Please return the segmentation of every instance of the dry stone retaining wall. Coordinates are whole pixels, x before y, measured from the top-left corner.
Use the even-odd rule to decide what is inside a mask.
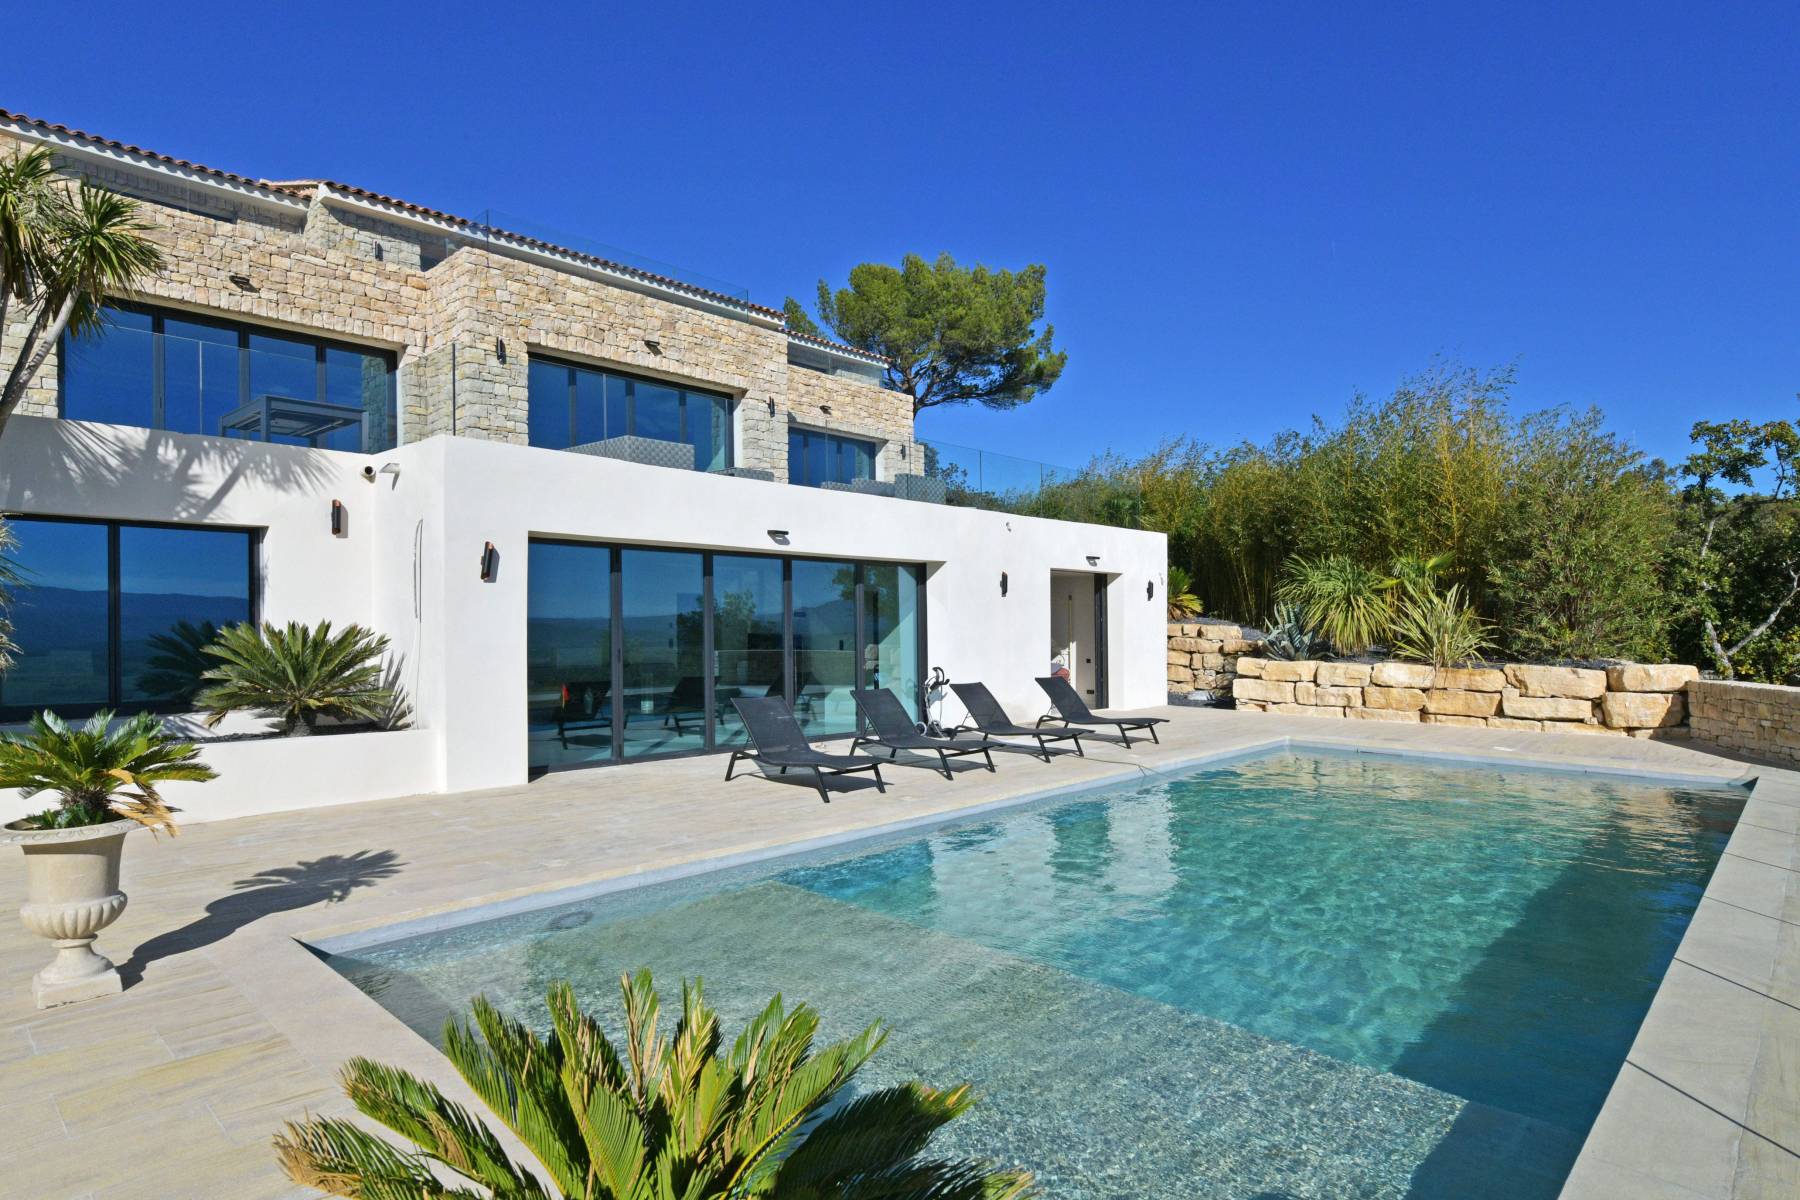
[[[1800,688],[1720,680],[1697,680],[1687,690],[1692,738],[1726,749],[1782,762],[1800,763]]]
[[[1229,695],[1236,674],[1235,665],[1241,656],[1259,651],[1263,645],[1252,632],[1232,623],[1197,620],[1168,624],[1168,652],[1167,685],[1171,697],[1184,697],[1193,693],[1216,692]]]

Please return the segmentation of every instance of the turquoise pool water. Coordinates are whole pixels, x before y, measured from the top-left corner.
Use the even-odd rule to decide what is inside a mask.
[[[1620,778],[1345,754],[1286,752],[1017,809],[931,831],[525,912],[332,956],[332,965],[428,1038],[477,992],[540,1025],[546,984],[570,977],[588,1002],[611,1011],[619,972],[648,964],[668,986],[698,973],[730,1024],[750,1016],[775,990],[817,1005],[835,1034],[884,1017],[895,1029],[870,1078],[975,1082],[984,1103],[945,1139],[953,1150],[1025,1163],[1056,1197],[1553,1197],[1608,1090],[1745,800],[1743,790],[1658,785]]]

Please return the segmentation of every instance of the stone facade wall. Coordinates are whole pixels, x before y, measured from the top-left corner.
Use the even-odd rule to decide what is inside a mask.
[[[1604,669],[1514,664],[1451,668],[1399,662],[1288,661],[1246,657],[1238,659],[1232,693],[1239,709],[1333,718],[1645,737],[1686,731],[1688,689],[1699,679],[1696,667],[1661,664],[1613,664]]]
[[[1238,625],[1222,622],[1198,620],[1168,624],[1168,693],[1181,697],[1200,692],[1230,693],[1240,657],[1261,650],[1262,643],[1249,637],[1248,632]]]
[[[1692,739],[1725,749],[1785,763],[1800,763],[1800,688],[1720,680],[1698,680],[1688,685],[1689,722]]]
[[[203,186],[122,167],[75,166],[68,167],[99,184],[138,198],[168,267],[131,298],[364,344],[397,353],[403,441],[416,441],[439,433],[519,443],[528,441],[528,361],[537,352],[730,394],[736,402],[736,465],[766,469],[785,481],[789,418],[808,426],[875,438],[885,443],[883,476],[917,468],[910,399],[853,376],[790,367],[786,331],[760,321],[666,299],[356,211],[315,197],[286,211]],[[58,364],[53,354],[19,411],[30,415],[57,415]],[[9,316],[0,344],[15,349],[24,330]],[[12,139],[0,133],[0,154],[10,151]]]

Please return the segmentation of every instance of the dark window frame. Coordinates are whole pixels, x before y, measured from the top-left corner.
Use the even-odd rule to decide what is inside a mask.
[[[18,512],[5,513],[9,520],[104,527],[106,531],[107,569],[107,612],[106,623],[108,699],[104,702],[50,706],[64,718],[85,718],[105,709],[124,715],[142,712],[169,713],[193,711],[191,704],[181,700],[123,700],[122,666],[120,530],[134,528],[246,534],[247,590],[250,623],[260,623],[262,598],[261,577],[263,539],[266,532],[264,527],[134,520]],[[26,719],[47,706],[0,704],[0,722],[14,722]],[[29,582],[18,590],[29,590]]]
[[[735,423],[732,418],[738,399],[732,394],[645,375],[553,356],[533,353],[529,355],[529,364],[539,363],[564,370],[566,380],[567,432],[565,445],[544,448],[564,450],[577,444],[577,372],[613,377],[626,384],[624,430],[619,436],[636,436],[637,414],[637,385],[641,384],[673,390],[678,394],[678,436],[682,444],[689,444],[689,395],[701,397],[709,401],[722,403],[727,418],[725,423],[724,470],[737,466]],[[703,472],[710,469],[696,462],[696,469]]]
[[[307,343],[314,350],[315,384],[314,401],[325,401],[328,383],[327,355],[332,350],[377,357],[387,362],[387,419],[396,446],[402,444],[398,402],[398,357],[396,352],[306,332],[250,323],[215,313],[193,311],[110,298],[104,307],[149,317],[153,340],[151,387],[151,424],[140,427],[166,431],[166,336],[165,325],[169,319],[210,327],[235,334],[238,360],[238,404],[250,403],[251,337],[268,336]],[[57,416],[69,420],[66,414],[67,350],[72,335],[66,332],[58,342]],[[368,449],[366,429],[363,449],[346,453],[383,453],[382,449]],[[205,432],[198,436],[224,436]]]
[[[797,461],[803,465],[806,461],[805,442],[809,439],[823,440],[827,446],[827,459],[834,467],[841,462],[846,446],[867,447],[870,461],[870,479],[875,479],[883,443],[877,439],[846,432],[789,424],[788,481],[792,485],[818,488],[825,482],[848,483],[863,476],[840,478],[834,474],[830,479],[814,480],[797,480],[795,468],[796,457],[793,453],[793,441],[798,436],[802,441],[802,452]]]
[[[782,563],[784,698],[791,707],[795,697],[794,612],[792,582],[794,562],[801,560],[851,564],[855,574],[856,691],[867,686],[863,649],[867,634],[865,591],[867,568],[885,566],[909,567],[917,571],[917,637],[915,670],[919,685],[917,701],[921,719],[927,719],[924,682],[928,675],[928,567],[927,563],[820,555],[785,555],[747,550],[707,550],[677,545],[610,542],[568,537],[532,536],[529,543],[574,546],[607,552],[610,576],[610,695],[623,695],[622,551],[628,549],[664,550],[698,554],[702,557],[704,651],[709,668],[704,675],[704,704],[709,715],[716,710],[716,680],[712,662],[715,616],[713,601],[715,556],[766,559]],[[608,758],[595,761],[528,766],[529,774],[608,768],[625,764],[718,754],[739,747],[716,744],[713,719],[705,721],[703,747],[652,755],[623,756],[624,732],[622,723],[613,724]],[[847,733],[823,733],[808,740],[821,741],[853,735]],[[520,707],[529,712],[529,687]],[[854,733],[863,731],[860,714]]]

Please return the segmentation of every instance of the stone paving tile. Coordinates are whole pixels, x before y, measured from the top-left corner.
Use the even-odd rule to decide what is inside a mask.
[[[1723,780],[1760,775],[1756,800],[1800,810],[1800,776],[1736,762],[1672,743],[1363,723],[1351,734],[1311,718],[1170,709],[1162,747],[1097,747],[1086,759],[1003,754],[999,773],[960,773],[955,781],[901,769],[885,797],[861,788],[823,806],[808,787],[753,778],[724,785],[720,761],[704,758],[556,774],[517,788],[376,802],[192,826],[174,840],[132,835],[122,880],[132,902],[97,948],[143,977],[120,996],[45,1013],[32,1007],[29,976],[50,959],[49,947],[14,920],[0,920],[0,1086],[0,1139],[47,1130],[50,1115],[81,1132],[80,1156],[24,1154],[7,1161],[0,1192],[56,1200],[199,1197],[238,1200],[300,1196],[276,1168],[266,1140],[282,1120],[341,1102],[332,1076],[344,1055],[361,1052],[423,1070],[455,1094],[461,1086],[432,1048],[309,957],[290,938],[381,925],[537,891],[941,815],[1050,789],[1122,779],[1206,754],[1294,740],[1319,745],[1633,770],[1660,769]],[[1740,858],[1718,897],[1800,928],[1800,890],[1794,872]],[[20,857],[0,854],[0,910],[14,907],[23,893]],[[1770,987],[1800,975],[1791,940],[1782,942]],[[1757,805],[1758,825],[1788,834],[1787,813]],[[1756,1179],[1782,1177],[1779,1163],[1739,1185],[1751,1197]],[[1744,847],[1768,853],[1778,845],[1745,839]],[[1651,1158],[1679,1139],[1643,1148]]]

